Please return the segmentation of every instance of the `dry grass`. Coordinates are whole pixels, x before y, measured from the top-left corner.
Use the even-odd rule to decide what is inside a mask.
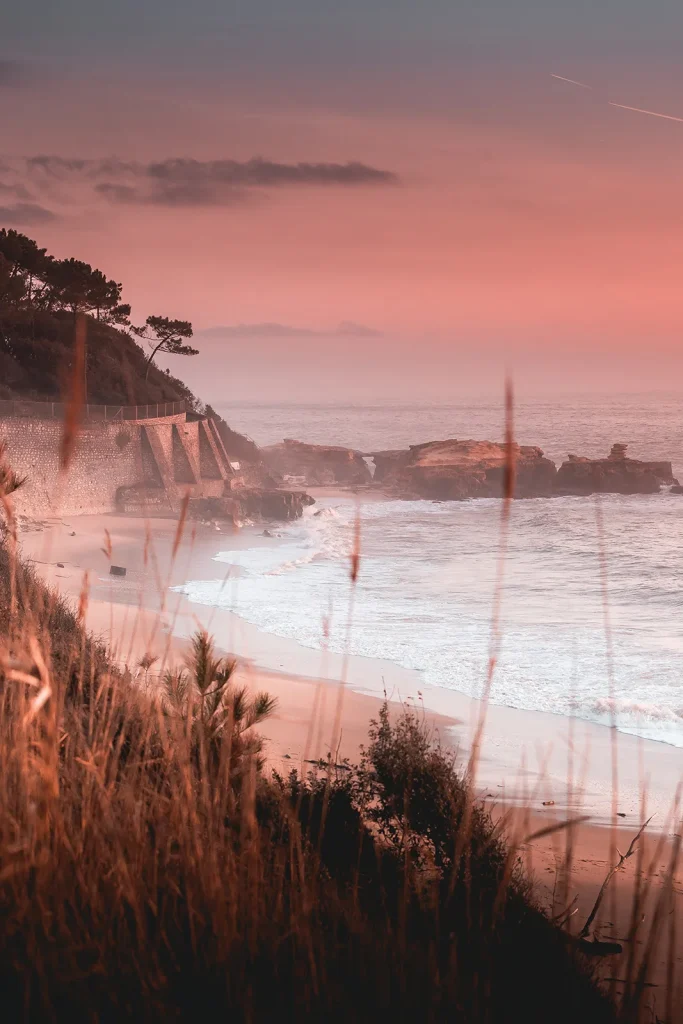
[[[408,713],[394,726],[386,713],[374,727],[361,765],[312,777],[268,780],[261,771],[253,731],[259,708],[235,706],[244,696],[217,701],[216,683],[230,693],[230,665],[215,657],[206,638],[198,641],[204,690],[169,703],[141,690],[109,666],[105,650],[85,635],[76,616],[20,563],[15,566],[16,602],[11,610],[9,553],[0,550],[0,626],[7,642],[2,655],[0,730],[0,975],[9,1019],[70,1020],[226,1018],[241,1020],[365,1020],[388,1014],[398,1020],[527,1021],[614,1020],[613,1010],[595,988],[580,952],[535,907],[513,850],[507,848],[482,809],[469,804],[470,797],[449,756],[434,747],[417,717]]]
[[[191,667],[167,674],[163,693],[138,690],[127,673],[113,669],[106,650],[90,638],[70,609],[15,558],[12,529],[0,551],[0,810],[0,976],[5,1014],[15,1020],[270,1020],[509,1022],[637,1022],[656,1019],[646,1004],[649,962],[666,929],[679,846],[674,843],[669,874],[655,901],[647,939],[638,957],[631,951],[618,965],[627,973],[619,995],[602,993],[593,976],[593,954],[608,952],[570,931],[575,919],[571,903],[551,920],[535,905],[532,887],[521,871],[518,840],[506,838],[474,798],[473,783],[500,641],[505,549],[513,490],[512,395],[508,392],[506,438],[509,455],[503,506],[501,555],[483,710],[467,774],[461,778],[451,755],[434,745],[418,715],[407,710],[393,723],[386,707],[370,729],[369,746],[358,765],[329,765],[306,779],[264,776],[254,727],[270,710],[265,695],[252,699],[232,687],[230,664],[216,657],[208,637],[198,635]],[[633,913],[634,935],[654,877],[645,869],[639,873]],[[358,517],[350,568],[352,595],[361,566],[360,521]],[[674,970],[659,1008],[674,1024]],[[570,880],[572,822],[553,826],[567,838],[566,876]],[[180,518],[174,556],[184,527]],[[341,702],[334,718],[337,737]]]

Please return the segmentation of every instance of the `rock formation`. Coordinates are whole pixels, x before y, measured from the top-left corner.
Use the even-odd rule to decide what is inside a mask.
[[[386,451],[373,453],[376,467],[374,481],[393,494],[405,498],[426,498],[446,500],[502,496],[506,471],[507,450],[504,444],[485,441],[451,439],[412,446],[407,451]],[[536,497],[552,495],[556,470],[554,462],[544,457],[541,448],[514,444],[516,470],[515,497]]]
[[[391,450],[372,453],[376,468],[373,482],[395,496],[407,499],[428,498],[445,500],[501,496],[504,484],[506,453],[504,444],[482,441],[447,440],[412,446],[407,450]],[[657,493],[663,485],[677,485],[670,462],[647,462],[626,458],[626,444],[616,443],[605,459],[591,459],[570,454],[558,471],[553,462],[546,458],[538,447],[514,445],[516,465],[515,498],[590,494],[596,492],[631,494]]]
[[[626,455],[627,446],[623,444],[614,444],[608,456],[602,459],[589,459],[570,454],[567,461],[560,466],[555,483],[555,493],[559,495],[585,495],[593,493],[646,494],[659,492],[663,485],[677,485],[678,481],[674,478],[671,462],[651,462],[629,459]]]
[[[304,492],[280,489],[252,488],[246,488],[228,493],[224,497],[190,500],[188,513],[194,518],[228,520],[237,525],[247,520],[271,520],[290,521],[301,517],[304,507],[314,503],[314,499]]]
[[[372,483],[372,475],[363,455],[359,452],[344,447],[317,445],[289,439],[285,439],[282,443],[263,448],[262,455],[266,465],[281,477],[284,484],[299,484],[303,486],[353,486],[366,485]]]

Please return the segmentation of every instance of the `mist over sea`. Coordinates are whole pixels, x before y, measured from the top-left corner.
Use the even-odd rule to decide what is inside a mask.
[[[249,435],[260,445],[274,444],[286,437],[322,444],[340,444],[366,451],[406,447],[412,444],[448,438],[502,440],[504,423],[503,398],[473,401],[449,405],[381,402],[374,405],[213,403],[233,428]],[[516,438],[520,444],[539,445],[558,465],[570,453],[592,457],[607,455],[613,442],[628,443],[630,458],[671,459],[676,474],[683,478],[683,393],[654,393],[650,394],[583,395],[558,397],[551,399],[517,400],[514,414]]]
[[[489,650],[491,611],[500,536],[500,504],[496,499],[449,503],[391,501],[365,503],[362,508],[362,561],[349,644],[352,653],[381,657],[423,672],[426,682],[474,696],[481,694]],[[610,691],[595,498],[529,499],[513,503],[502,622],[503,642],[492,693],[493,703],[524,709],[558,712],[605,724],[610,722]],[[614,709],[620,730],[683,747],[683,498],[665,493],[652,496],[604,496],[600,499],[604,528],[613,659]],[[215,581],[192,581],[184,588],[191,600],[228,607],[262,629],[317,648],[323,645],[324,620],[330,621],[330,648],[345,650],[349,590],[348,563],[356,507],[352,499],[328,499],[309,509],[302,521],[280,528],[281,538],[269,546],[220,553]],[[503,436],[501,403],[474,403],[449,406],[390,405],[358,406],[233,405],[219,409],[232,426],[266,445],[287,436],[312,442],[345,444],[368,451],[451,437],[499,440]],[[518,441],[538,445],[558,463],[569,453],[606,456],[613,442],[628,443],[631,457],[672,460],[676,472],[683,479],[683,398],[670,395],[631,395],[520,403],[515,414]],[[238,585],[226,588],[223,581],[229,563],[242,566]]]

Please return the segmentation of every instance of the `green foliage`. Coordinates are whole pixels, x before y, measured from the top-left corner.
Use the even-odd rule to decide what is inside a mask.
[[[331,886],[340,905],[351,898],[358,912],[357,927],[368,935],[367,955],[374,935],[383,956],[391,963],[402,997],[394,990],[392,1006],[399,1019],[463,1022],[564,1021],[614,1021],[613,1010],[592,985],[590,974],[566,938],[533,904],[530,887],[519,869],[514,849],[509,849],[488,815],[472,801],[467,781],[458,774],[453,756],[441,750],[416,712],[406,709],[392,720],[387,703],[370,729],[370,742],[358,765],[323,763],[303,780],[296,771],[273,780],[279,800],[273,800],[269,790],[262,797],[262,813],[276,842],[301,843],[319,860],[317,875]],[[394,958],[397,946],[402,950],[400,967]],[[421,1003],[411,1002],[423,985]]]
[[[272,715],[277,705],[276,699],[262,691],[251,696],[246,686],[236,685],[233,678],[236,668],[236,659],[216,656],[214,639],[204,631],[197,631],[192,638],[190,653],[183,668],[166,670],[162,678],[167,713],[180,719],[189,730],[194,748],[215,765],[224,754],[226,743],[229,750],[230,775],[233,780],[241,778],[244,762],[249,757],[256,757],[260,767],[261,738],[253,732],[254,728]]]
[[[35,299],[34,282],[39,279],[44,279],[52,262],[52,258],[48,256],[45,248],[39,248],[36,242],[15,230],[0,229],[0,307],[4,304],[16,308],[24,302],[30,303]]]
[[[182,381],[152,363],[156,350],[183,355],[197,355],[197,350],[187,343],[193,334],[191,322],[151,315],[141,327],[130,327],[130,305],[121,302],[121,284],[107,278],[101,271],[78,259],[54,260],[37,242],[14,230],[0,229],[0,399],[20,397],[61,401],[73,358],[73,321],[75,312],[88,316],[86,356],[87,399],[90,403],[135,405],[184,400],[190,410],[202,412],[202,405]],[[261,463],[260,454],[254,442],[233,431],[207,406],[206,415],[215,417],[230,456],[242,462]],[[152,353],[147,357],[128,331],[151,344]]]
[[[38,247],[35,241],[15,231],[2,229],[0,233],[0,309],[67,310],[74,315],[79,312],[93,312],[97,320],[127,327],[131,307],[121,303],[122,285],[108,278],[99,270],[82,261],[72,258],[57,260],[47,254],[46,249]]]
[[[40,297],[40,304],[47,309],[66,309],[74,315],[78,313],[94,313],[97,320],[122,326],[129,325],[130,306],[121,302],[122,285],[108,278],[99,270],[82,261],[70,258],[62,260],[51,260],[47,265],[45,275],[45,287]]]
[[[154,357],[158,351],[170,354],[190,356],[198,354],[198,350],[189,345],[184,343],[184,339],[190,339],[193,335],[192,323],[186,321],[153,315],[148,317],[142,326],[134,327],[133,331],[138,337],[146,339],[149,343],[152,350],[147,362],[146,374]]]
[[[454,869],[463,852],[460,848],[461,828],[466,828],[471,841],[480,853],[486,847],[488,856],[502,863],[499,845],[491,842],[492,830],[487,814],[472,801],[466,780],[456,771],[456,754],[435,744],[428,728],[416,710],[406,707],[398,719],[392,723],[388,705],[384,703],[380,710],[379,719],[370,723],[368,748],[363,751],[357,775],[357,798],[362,804],[366,818],[371,821],[384,842],[403,853],[407,852],[423,861],[427,858],[443,871]]]

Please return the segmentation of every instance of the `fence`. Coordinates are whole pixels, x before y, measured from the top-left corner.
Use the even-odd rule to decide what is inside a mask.
[[[132,420],[151,419],[184,414],[186,410],[186,402],[181,401],[169,403],[158,403],[132,406],[110,405],[84,405],[82,414],[84,420]],[[0,417],[18,417],[40,419],[63,419],[67,406],[60,402],[45,402],[18,400],[0,400]]]

